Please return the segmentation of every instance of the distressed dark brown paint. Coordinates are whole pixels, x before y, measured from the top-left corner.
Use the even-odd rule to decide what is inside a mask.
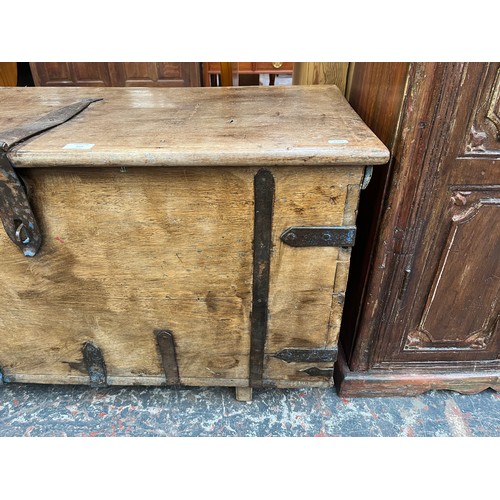
[[[432,390],[452,390],[462,394],[474,394],[487,389],[500,390],[500,370],[493,367],[485,367],[478,371],[472,367],[466,368],[458,366],[448,367],[444,365],[433,367],[432,366],[409,369],[403,365],[398,367],[394,366],[389,369],[372,369],[364,371],[351,371],[346,361],[342,348],[340,348],[338,358],[334,370],[335,384],[339,395],[345,397],[377,397],[416,396]]]
[[[409,62],[391,63],[358,63],[351,63],[351,74],[348,98],[349,103],[391,151],[391,158],[386,167],[373,169],[370,181],[366,188],[361,192],[356,223],[357,229],[357,244],[352,248],[351,263],[346,293],[347,299],[343,313],[340,339],[349,359],[356,337],[360,316],[367,301],[366,297],[370,267],[372,262],[373,254],[377,248],[377,235],[384,209],[384,196],[393,166],[399,159],[394,153],[398,127],[403,103],[408,93],[406,86],[409,75]]]
[[[498,326],[499,306],[496,298],[500,292],[498,258],[500,190],[497,161],[500,153],[500,140],[496,126],[489,116],[498,105],[498,87],[500,68],[499,63],[412,63],[410,67],[408,93],[401,109],[401,124],[390,141],[392,145],[392,175],[388,178],[385,203],[370,270],[366,278],[367,285],[357,330],[346,332],[347,321],[343,328],[349,374],[340,376],[340,391],[352,395],[380,395],[384,393],[413,394],[432,388],[474,392],[490,387],[498,388],[500,333]]]
[[[264,353],[268,324],[268,308],[270,264],[272,233],[272,221],[274,197],[274,177],[270,171],[261,168],[254,178],[254,187],[255,207],[254,211],[253,270],[253,278],[251,324],[250,369],[250,387],[262,387],[262,382],[264,359]]]

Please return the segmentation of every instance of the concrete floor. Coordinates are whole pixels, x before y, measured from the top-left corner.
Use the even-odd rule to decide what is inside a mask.
[[[234,388],[170,388],[148,387],[93,389],[83,386],[50,386],[6,384],[0,387],[0,437],[11,436],[257,436],[430,436],[500,436],[500,394],[490,390],[474,395],[463,395],[446,391],[433,391],[417,397],[399,398],[339,398],[333,390],[318,389],[288,390],[263,389],[254,391],[254,401],[250,403],[237,402],[234,397]]]

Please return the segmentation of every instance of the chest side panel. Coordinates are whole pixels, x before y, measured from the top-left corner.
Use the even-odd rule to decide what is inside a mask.
[[[275,196],[273,222],[269,302],[269,327],[265,350],[264,380],[283,386],[327,385],[331,382],[330,371],[335,357],[349,266],[351,248],[314,246],[308,247],[294,247],[283,242],[280,237],[287,228],[293,226],[354,226],[363,167],[313,168],[305,174],[301,169],[277,169],[273,172],[275,177]],[[303,359],[290,361],[289,350]],[[333,359],[326,361],[317,361],[323,356]]]

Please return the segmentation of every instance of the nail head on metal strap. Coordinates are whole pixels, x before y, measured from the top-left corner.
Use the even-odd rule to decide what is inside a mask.
[[[356,226],[293,226],[286,229],[281,235],[281,239],[284,243],[293,247],[351,247],[354,245],[356,233]]]

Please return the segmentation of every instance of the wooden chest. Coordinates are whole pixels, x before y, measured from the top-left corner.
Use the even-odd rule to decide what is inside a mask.
[[[0,88],[0,212],[5,231],[0,228],[0,366],[4,382],[54,383],[104,385],[157,385],[234,386],[241,399],[251,397],[251,387],[326,387],[331,385],[351,249],[354,243],[357,205],[366,165],[387,163],[389,152],[357,116],[335,86],[147,89],[85,88]]]

